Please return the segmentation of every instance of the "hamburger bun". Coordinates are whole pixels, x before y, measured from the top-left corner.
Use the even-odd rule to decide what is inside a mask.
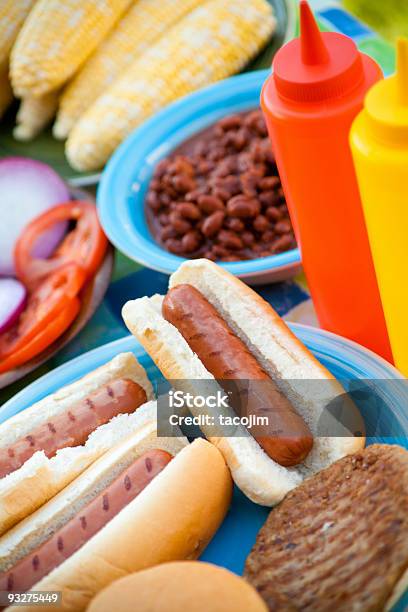
[[[88,612],[135,612],[181,612],[267,612],[266,605],[256,591],[243,579],[223,568],[208,563],[193,561],[182,561],[166,563],[128,576],[113,583],[96,596],[88,608]]]

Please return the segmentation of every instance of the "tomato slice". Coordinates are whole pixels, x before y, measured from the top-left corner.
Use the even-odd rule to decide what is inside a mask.
[[[20,348],[41,332],[72,300],[78,293],[85,282],[86,276],[83,270],[76,264],[65,265],[51,274],[44,280],[29,295],[26,307],[15,324],[8,330],[0,336],[0,359],[6,357]]]
[[[15,258],[16,272],[19,279],[29,288],[35,287],[39,281],[62,266],[68,263],[76,263],[83,268],[88,278],[94,275],[101,263],[107,247],[107,239],[100,226],[95,207],[92,203],[84,201],[71,201],[53,207],[29,223],[20,236],[15,247]],[[32,256],[33,247],[43,234],[59,221],[76,221],[75,227],[67,235],[51,257],[47,259],[40,259]]]
[[[0,362],[0,373],[3,373],[23,364],[42,352],[66,331],[76,317],[80,309],[80,301],[76,296],[66,303],[63,309],[46,328],[43,329],[22,347],[17,350]]]

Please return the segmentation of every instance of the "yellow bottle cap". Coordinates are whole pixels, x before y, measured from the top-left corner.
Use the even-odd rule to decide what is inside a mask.
[[[391,144],[400,145],[408,145],[408,39],[402,37],[397,40],[397,70],[394,75],[375,84],[368,93],[365,100],[365,107],[372,130],[378,138]]]

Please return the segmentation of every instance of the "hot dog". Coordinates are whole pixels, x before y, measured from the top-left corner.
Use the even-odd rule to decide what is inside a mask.
[[[92,597],[118,577],[167,561],[197,558],[215,533],[227,512],[232,495],[232,480],[222,455],[214,446],[202,439],[190,443],[181,436],[163,438],[157,437],[157,422],[151,421],[142,426],[99,459],[55,497],[0,538],[0,590],[11,591],[62,591],[60,609],[78,612],[85,609]],[[22,606],[23,611],[31,608]],[[45,604],[39,610],[47,609]]]
[[[36,451],[43,450],[48,458],[53,457],[60,448],[73,447],[84,444],[91,432],[101,425],[106,423],[119,414],[132,412],[138,407],[147,401],[146,391],[138,384],[128,379],[118,379],[92,393],[87,397],[73,405],[70,409],[58,415],[35,428],[27,435],[19,439],[13,444],[6,448],[0,449],[0,479],[22,466]]]
[[[74,517],[39,547],[31,552],[10,569],[0,575],[0,590],[9,591],[15,590],[25,592],[69,557],[99,531],[147,486],[160,471],[168,464],[172,457],[168,452],[158,449],[154,449],[145,453],[137,459],[104,490]]]
[[[153,397],[152,387],[143,369],[131,353],[123,353],[83,378],[45,398],[0,425],[0,535],[44,503],[75,478],[94,461],[145,419],[151,419],[150,408],[141,411],[142,405]]]
[[[227,380],[255,381],[248,385],[247,410],[256,416],[266,414],[270,419],[264,430],[246,429],[242,421],[232,427],[200,421],[201,431],[223,454],[239,488],[254,502],[268,506],[278,504],[287,493],[308,477],[346,455],[363,448],[365,441],[361,417],[342,386],[295,336],[269,304],[237,278],[209,260],[197,259],[184,262],[170,278],[168,296],[145,297],[128,302],[121,311],[126,325],[144,347],[164,376],[185,393],[199,395],[208,388],[210,393],[221,386],[224,390],[234,388]],[[340,405],[344,396],[346,414],[353,415],[349,422],[360,424],[352,430],[332,415],[329,406]],[[206,416],[228,416],[231,412],[220,406],[212,410],[205,408]],[[245,403],[231,393],[228,400],[229,408],[238,399],[238,409]],[[194,405],[188,406],[194,416],[202,416],[203,409]]]
[[[196,288],[186,284],[182,284],[170,289],[163,301],[162,310],[164,318],[175,326],[207,369],[222,385],[222,380],[258,380],[266,382],[261,387],[262,393],[249,395],[247,402],[248,413],[256,413],[268,414],[270,429],[276,431],[277,435],[272,437],[258,436],[255,439],[270,457],[282,466],[293,466],[303,461],[313,447],[313,438],[309,428],[277,386],[263,369],[241,340],[236,336],[216,310]]]

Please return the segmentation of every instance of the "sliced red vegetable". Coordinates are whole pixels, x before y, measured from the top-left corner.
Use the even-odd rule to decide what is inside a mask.
[[[100,226],[95,207],[92,203],[84,201],[72,201],[57,206],[36,218],[26,227],[17,242],[15,249],[15,258],[17,277],[29,287],[35,286],[40,280],[66,263],[75,262],[83,268],[88,278],[93,276],[102,262],[107,245],[107,240]],[[45,232],[57,224],[64,221],[75,221],[76,225],[67,235],[52,256],[47,259],[40,259],[32,255],[33,245]]]
[[[70,326],[78,314],[80,307],[80,300],[75,297],[68,302],[60,313],[41,331],[23,346],[4,359],[0,360],[0,374],[22,365],[42,352],[64,333]]]
[[[23,229],[31,220],[57,204],[69,200],[69,192],[66,185],[54,170],[42,162],[22,157],[10,157],[0,160],[0,185],[2,222],[0,224],[0,275],[11,276],[15,274],[14,261],[14,250],[15,244]],[[35,245],[34,253],[36,257],[49,257],[58,245],[67,229],[67,223],[65,222],[54,225],[52,229],[43,236],[41,242]]]
[[[17,352],[33,338],[48,327],[65,307],[75,298],[85,282],[86,276],[82,269],[76,264],[66,264],[42,281],[34,291],[29,294],[27,305],[17,322],[7,331],[0,336],[0,359],[4,359],[13,353]]]
[[[0,278],[0,334],[10,328],[17,320],[23,310],[26,303],[27,292],[24,286],[18,280],[11,278]]]

